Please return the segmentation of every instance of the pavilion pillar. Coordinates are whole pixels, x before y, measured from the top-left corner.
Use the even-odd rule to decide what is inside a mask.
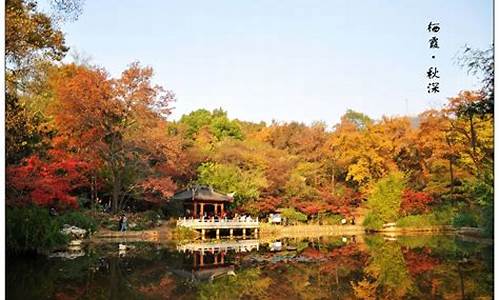
[[[202,236],[202,240],[205,240],[205,229],[202,229],[201,232]]]
[[[196,218],[198,217],[197,208],[197,202],[193,202],[193,207],[194,217]]]
[[[213,204],[214,208],[214,216],[217,216],[218,214],[218,204]]]
[[[246,228],[243,228],[242,233],[243,231],[243,239],[247,238],[246,237]]]
[[[230,237],[232,240],[233,236],[233,228],[232,228],[228,231],[230,231]]]
[[[224,205],[222,202],[221,207],[221,215],[225,214],[224,213]]]
[[[254,236],[256,240],[258,237],[258,229],[254,229]]]
[[[218,227],[216,230],[216,239],[219,239],[220,235],[220,230]]]
[[[204,215],[204,203],[200,203],[200,216],[203,217]]]

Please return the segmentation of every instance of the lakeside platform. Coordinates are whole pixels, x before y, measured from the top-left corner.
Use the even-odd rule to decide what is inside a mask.
[[[216,239],[220,238],[222,230],[228,231],[230,238],[233,238],[235,234],[235,230],[241,230],[242,236],[244,239],[247,234],[247,230],[251,230],[256,238],[258,237],[259,227],[259,218],[254,218],[256,219],[240,217],[242,218],[225,219],[227,218],[178,218],[176,225],[179,227],[183,227],[195,230],[200,231],[202,240],[205,239],[206,232],[210,230],[215,230]]]

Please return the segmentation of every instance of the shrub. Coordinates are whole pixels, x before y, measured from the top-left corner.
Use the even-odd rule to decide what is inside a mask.
[[[366,229],[371,230],[378,230],[382,228],[384,223],[384,221],[377,215],[372,212],[369,212],[366,216],[364,220],[363,225]]]
[[[144,213],[145,218],[149,221],[155,223],[160,220],[163,216],[163,212],[159,211],[151,210],[149,210]]]
[[[34,206],[29,206],[20,208],[16,207],[9,207],[6,211],[6,247],[8,252],[13,253],[32,252],[41,253],[49,251],[57,247],[62,246],[67,243],[67,237],[60,232],[60,227],[56,217],[51,216],[46,208],[42,208]]]
[[[198,232],[192,229],[185,227],[176,227],[173,232],[173,238],[176,240],[190,240],[195,238],[198,236]]]
[[[458,214],[457,214],[453,220],[453,226],[456,227],[466,227],[464,226],[471,227],[477,227],[478,224],[473,214],[466,212],[462,212]]]
[[[456,209],[449,205],[445,205],[447,206],[442,206],[434,210],[432,214],[434,215],[435,221],[437,225],[448,225],[452,224],[452,222],[456,215]]]
[[[129,230],[135,231],[139,231],[153,228],[157,226],[157,222],[163,217],[163,213],[159,210],[149,210],[144,212],[133,214],[128,215]]]
[[[341,220],[344,218],[341,215],[337,214],[330,214],[323,217],[322,218],[322,223],[326,225],[337,225],[341,224]]]
[[[399,219],[396,223],[398,227],[421,227],[426,226],[447,225],[451,225],[455,216],[455,212],[453,208],[449,206],[445,206],[437,209],[433,212],[428,214],[414,215],[407,216]]]
[[[433,201],[432,197],[428,194],[424,192],[417,192],[410,190],[405,190],[402,195],[402,200],[400,210],[403,215],[416,214],[421,214],[426,213],[430,211],[429,204]]]
[[[304,214],[298,211],[294,208],[286,208],[281,212],[281,216],[289,221],[291,221],[294,223],[307,221],[307,216]]]
[[[72,212],[66,213],[58,217],[57,220],[61,228],[65,224],[66,224],[78,227],[87,230],[90,234],[96,231],[98,226],[97,221],[93,218],[81,212],[74,211]]]
[[[434,214],[425,214],[423,215],[412,215],[404,217],[400,219],[395,223],[399,227],[417,227],[428,226],[439,225]]]

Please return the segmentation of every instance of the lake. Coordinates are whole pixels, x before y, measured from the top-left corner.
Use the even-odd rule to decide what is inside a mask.
[[[493,246],[463,240],[455,236],[409,236],[387,237],[379,235],[361,235],[357,236],[331,237],[304,239],[258,240],[191,242],[176,244],[172,242],[158,243],[91,243],[69,253],[56,253],[48,257],[17,258],[9,257],[7,261],[7,299],[227,299],[445,299],[491,299],[493,294]]]

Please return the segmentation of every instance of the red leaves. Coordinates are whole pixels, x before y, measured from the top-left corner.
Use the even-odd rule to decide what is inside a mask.
[[[403,253],[407,267],[411,275],[415,277],[425,272],[433,269],[441,263],[437,258],[430,256],[431,250],[428,248],[424,248],[420,253],[415,250],[407,249],[403,249]]]
[[[150,178],[141,183],[141,187],[142,187],[144,191],[143,195],[145,200],[149,202],[159,202],[159,199],[165,199],[171,197],[174,193],[177,188],[177,186],[170,177],[165,177],[163,178]]]
[[[424,192],[417,192],[410,190],[405,190],[403,193],[402,200],[400,208],[402,214],[406,215],[411,214],[419,214],[428,212],[430,210],[429,205],[433,200],[431,196]]]
[[[313,202],[309,202],[304,204],[299,207],[299,210],[308,215],[315,215],[319,212],[323,210],[323,209],[322,205]]]
[[[246,203],[244,208],[247,212],[256,211],[257,211],[261,213],[270,213],[275,212],[282,202],[282,198],[273,196],[269,196],[262,198],[257,201],[253,201],[247,204]]]
[[[301,256],[303,256],[309,258],[318,259],[325,258],[326,256],[326,254],[312,247],[307,247],[302,251]]]
[[[58,205],[77,207],[76,197],[69,194],[79,188],[89,185],[85,174],[89,171],[89,165],[75,157],[61,151],[50,151],[51,160],[46,161],[42,160],[36,155],[31,156],[24,160],[21,165],[8,167],[6,171],[7,175],[7,187],[17,192],[15,199],[8,199],[8,204],[25,204],[32,203],[42,206]]]

